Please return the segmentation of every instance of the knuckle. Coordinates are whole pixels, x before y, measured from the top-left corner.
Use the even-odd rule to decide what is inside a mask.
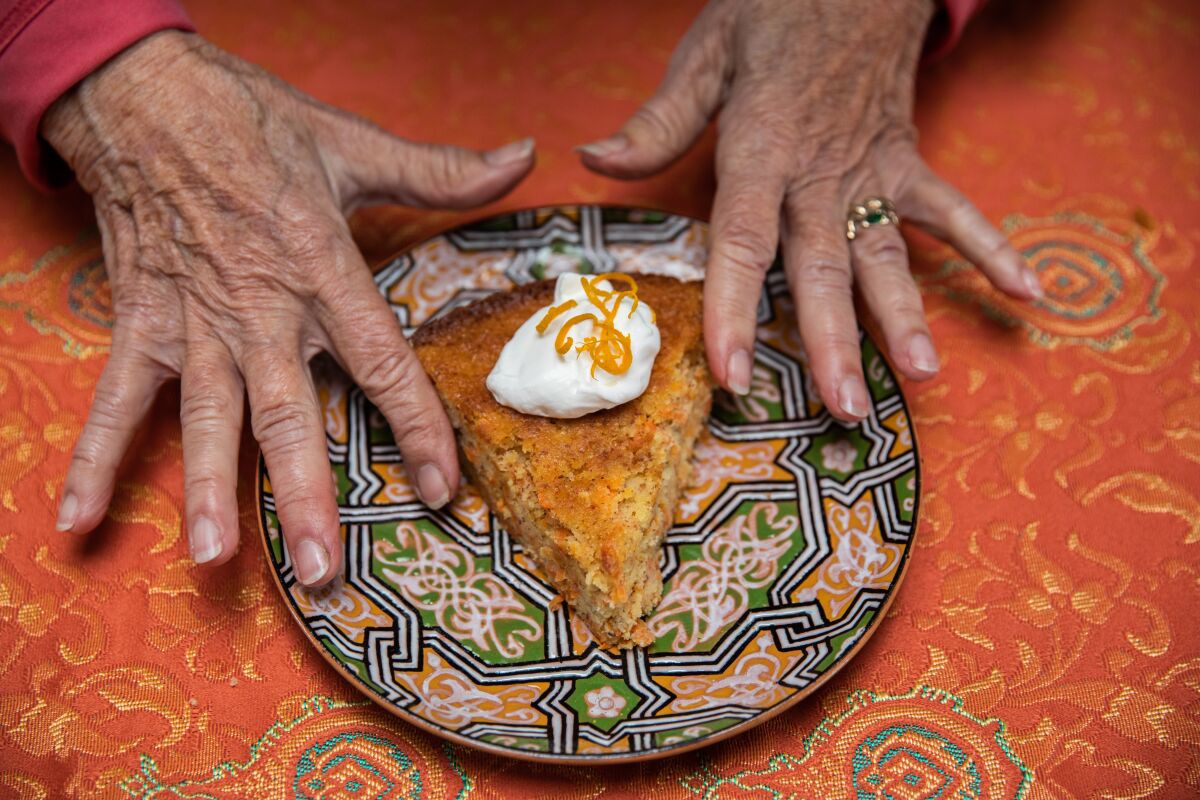
[[[884,297],[883,312],[888,319],[901,323],[911,328],[924,327],[925,322],[923,306],[918,295],[914,296],[913,292],[905,290],[893,290]]]
[[[723,114],[718,118],[718,126],[723,138],[718,140],[718,158],[724,163],[730,164],[745,163],[766,163],[771,166],[778,166],[779,162],[789,160],[797,150],[797,133],[793,118],[788,114],[786,105],[770,98],[745,102],[733,101],[733,113]]]
[[[895,198],[899,199],[908,197],[910,188],[920,181],[923,165],[915,150],[915,133],[914,140],[893,145],[885,145],[876,152],[876,172],[884,176],[886,190]]]
[[[650,102],[638,109],[631,119],[631,123],[644,127],[653,138],[665,141],[673,141],[679,139],[681,127],[678,121],[678,115],[669,104],[673,101],[663,97]]]
[[[463,178],[465,171],[465,151],[453,146],[431,146],[429,162],[433,168],[435,176],[441,183],[449,185],[457,182]]]
[[[162,309],[160,305],[148,294],[140,292],[129,292],[121,291],[114,300],[114,311],[120,317],[121,321],[131,332],[136,331],[152,330],[160,326]]]
[[[953,187],[946,186],[945,191],[941,198],[941,207],[940,212],[947,217],[950,221],[959,225],[965,225],[973,222],[976,215],[975,207],[966,196]]]
[[[308,432],[304,422],[307,418],[306,410],[303,404],[297,400],[283,395],[277,395],[266,399],[253,409],[251,426],[254,436],[263,448],[278,452],[285,452],[299,449],[308,437]]]
[[[200,469],[185,471],[185,494],[191,496],[218,496],[226,487],[229,483],[220,477],[209,467],[205,466]]]
[[[843,360],[852,362],[857,360],[859,356],[859,343],[852,317],[848,324],[838,324],[823,333],[821,345],[828,352],[840,356]]]
[[[121,346],[138,353],[150,355],[178,345],[182,337],[181,317],[178,304],[160,302],[151,296],[130,297],[131,292],[123,292],[121,301],[113,305],[116,321],[113,337],[115,349],[119,340]]]
[[[245,252],[236,266],[226,263],[219,268],[221,286],[218,292],[208,292],[206,287],[190,293],[191,298],[215,315],[228,310],[238,318],[253,318],[255,312],[265,305],[278,304],[280,298],[290,295],[305,298],[310,296],[307,274],[311,266],[318,263],[318,257],[307,255],[304,242],[298,242],[286,260],[286,266],[279,263],[282,259],[273,259],[261,252]],[[214,259],[218,264],[226,259]]]
[[[881,231],[881,235],[869,235],[858,238],[855,243],[860,257],[876,262],[883,262],[889,264],[907,264],[907,251],[900,236],[884,235]]]
[[[807,290],[821,293],[848,292],[851,285],[850,272],[846,263],[842,260],[826,255],[815,254],[805,259],[800,265],[799,274]]]
[[[427,202],[434,204],[447,204],[455,198],[457,191],[469,176],[469,166],[466,151],[456,147],[427,145],[420,159],[423,171],[423,194]]]
[[[363,312],[364,306],[373,311],[379,305],[375,299],[364,294],[362,286],[358,281],[343,275],[333,275],[317,282],[314,301],[326,316],[338,324],[349,324],[355,332],[372,329],[362,324],[371,321],[371,317]],[[373,287],[367,291],[375,291]]]
[[[1001,234],[995,232],[995,240],[985,244],[984,260],[993,263],[1010,265],[1016,269],[1020,269],[1020,257],[1013,245]]]
[[[132,420],[140,416],[140,410],[126,392],[119,391],[105,382],[97,386],[87,424],[92,433],[115,431],[124,427]]]
[[[719,172],[744,171],[756,177],[756,182],[764,183],[775,180],[792,172],[792,166],[796,162],[799,148],[780,132],[762,131],[740,136],[736,141],[724,144],[718,140],[717,167]],[[764,127],[768,127],[773,123],[763,122]]]
[[[776,242],[770,240],[759,228],[744,220],[734,219],[726,225],[719,243],[716,247],[717,255],[724,261],[737,268],[759,276],[767,272],[775,259],[776,249]]]
[[[379,398],[377,404],[398,393],[412,378],[414,360],[410,352],[393,350],[370,358],[355,375],[355,379],[364,390],[375,398]]]
[[[70,471],[81,469],[88,471],[95,471],[108,468],[112,462],[108,456],[111,450],[100,442],[93,438],[85,436],[81,438],[72,454]]]
[[[239,316],[250,318],[265,304],[278,305],[289,298],[311,299],[321,276],[343,274],[346,260],[341,254],[347,235],[340,230],[334,220],[326,220],[314,214],[277,227],[268,235],[249,235],[234,249],[206,252],[205,259],[212,267],[217,282],[188,285],[188,297],[215,313],[230,311]]]
[[[290,226],[286,240],[288,252],[293,263],[306,267],[312,265],[328,265],[331,260],[338,261],[339,247],[344,244],[347,238],[339,220],[307,214]]]
[[[924,325],[923,302],[918,288],[907,270],[880,269],[872,271],[869,268],[860,275],[860,284],[870,305],[884,325],[902,324],[908,327],[920,327]]]
[[[278,381],[296,381],[288,366],[299,350],[298,346],[307,323],[310,310],[297,304],[269,303],[258,303],[252,313],[249,304],[245,313],[237,313],[229,321],[230,330],[222,332],[222,341],[227,343],[228,350],[235,359],[241,373],[248,381],[251,376],[269,376]]]
[[[415,404],[405,409],[405,413],[398,424],[393,425],[395,436],[407,446],[433,446],[444,433],[449,438],[450,431],[440,407],[436,408],[426,405]]]
[[[213,391],[197,391],[195,392],[185,392],[181,398],[180,415],[182,425],[186,428],[199,428],[207,430],[215,430],[227,423],[230,414],[231,398]]]

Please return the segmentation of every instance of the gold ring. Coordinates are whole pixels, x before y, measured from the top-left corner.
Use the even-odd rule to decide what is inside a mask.
[[[873,226],[892,225],[899,225],[900,219],[893,204],[889,199],[882,197],[871,197],[850,208],[847,217],[847,226],[846,235],[848,240],[854,240],[858,234],[859,229],[865,229]]]

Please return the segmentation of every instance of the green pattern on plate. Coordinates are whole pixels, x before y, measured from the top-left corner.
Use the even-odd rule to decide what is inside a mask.
[[[300,587],[284,549],[264,468],[260,460],[260,507],[267,552],[290,609],[327,658],[364,693],[398,715],[454,741],[520,757],[562,761],[610,761],[670,754],[737,732],[812,691],[875,629],[904,570],[916,517],[918,464],[903,397],[885,361],[864,335],[863,356],[873,408],[862,424],[848,427],[829,416],[816,399],[793,333],[794,312],[781,269],[768,272],[750,394],[743,397],[718,396],[708,428],[697,443],[694,474],[664,548],[664,597],[646,623],[655,639],[651,647],[618,652],[599,649],[526,553],[505,533],[470,486],[445,508],[434,512],[417,501],[385,421],[339,373],[318,378],[342,523],[343,574],[318,591]],[[620,270],[696,275],[704,264],[708,230],[699,222],[657,211],[582,206],[523,211],[456,229],[396,258],[377,273],[376,281],[400,319],[412,325],[493,291],[571,270]]]

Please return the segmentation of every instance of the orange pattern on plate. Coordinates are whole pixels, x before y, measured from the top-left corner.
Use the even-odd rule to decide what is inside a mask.
[[[997,220],[1018,212],[1052,239],[1056,214],[1085,214],[1104,227],[1094,246],[1143,252],[1164,278],[1157,317],[1132,326],[1129,338],[1108,350],[1068,341],[1047,348],[1030,334],[1058,321],[1041,308],[1009,307],[989,288],[941,272],[954,254],[916,234],[909,239],[944,368],[936,380],[908,388],[925,464],[921,530],[906,584],[878,638],[815,699],[731,743],[661,764],[611,771],[534,767],[452,750],[358,702],[287,621],[255,546],[215,575],[190,567],[179,531],[181,492],[176,395],[166,391],[125,473],[109,523],[87,547],[53,532],[53,506],[109,338],[91,209],[78,191],[44,198],[26,187],[9,152],[0,162],[0,539],[0,796],[121,796],[147,768],[163,785],[208,779],[218,763],[246,764],[253,751],[280,765],[230,774],[253,788],[223,795],[290,796],[299,753],[356,731],[386,741],[342,740],[355,753],[403,752],[420,770],[430,797],[698,797],[709,784],[731,796],[835,797],[845,788],[846,761],[808,737],[844,713],[844,698],[860,688],[895,697],[927,684],[952,691],[976,723],[936,700],[939,730],[974,743],[1001,718],[1007,743],[1034,777],[1027,798],[1182,797],[1200,791],[1200,637],[1193,619],[1200,600],[1200,325],[1200,286],[1194,252],[1200,237],[1200,108],[1179,98],[1200,59],[1198,10],[1186,0],[1067,0],[1051,4],[992,3],[953,56],[925,71],[916,108],[925,156]],[[712,134],[661,178],[623,185],[577,168],[570,146],[610,133],[652,91],[698,4],[533,5],[409,3],[401,20],[391,4],[190,1],[187,6],[209,38],[316,94],[418,138],[488,147],[532,133],[539,137],[539,170],[496,210],[563,201],[647,204],[703,217],[712,199]],[[379,209],[355,218],[356,238],[373,260],[462,219],[462,215]],[[248,462],[243,469],[243,536],[255,533]],[[908,719],[913,706],[879,704],[876,723]],[[308,715],[302,703],[326,694],[339,704]],[[1055,336],[1110,336],[1062,322]],[[992,796],[1013,797],[1012,783],[998,784]],[[73,305],[73,287],[91,287]]]

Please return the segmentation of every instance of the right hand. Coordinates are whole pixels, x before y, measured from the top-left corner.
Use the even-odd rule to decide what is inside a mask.
[[[683,155],[719,111],[715,194],[704,296],[705,342],[712,374],[729,390],[742,395],[750,390],[759,303],[764,279],[779,249],[814,383],[828,412],[849,423],[866,417],[871,401],[864,375],[854,289],[877,320],[892,363],[910,380],[927,380],[941,367],[899,227],[879,227],[847,240],[847,210],[873,195],[893,198],[901,216],[948,242],[974,262],[995,286],[1015,298],[1031,300],[1042,295],[1037,276],[1008,241],[968,199],[934,173],[917,152],[913,108],[915,78],[928,25],[938,6],[933,0],[895,0],[874,4],[865,19],[840,0],[711,0],[679,44],[660,89],[613,135],[580,148],[585,165],[600,173],[623,178],[648,177]]]
[[[252,431],[263,450],[285,539],[298,579],[307,586],[324,584],[341,570],[337,511],[320,411],[307,362],[322,350],[333,354],[388,420],[420,498],[434,508],[448,502],[459,481],[454,435],[440,403],[352,240],[344,215],[362,203],[389,201],[417,207],[466,208],[488,202],[508,192],[534,166],[533,143],[527,139],[486,153],[402,140],[351,114],[324,105],[190,33],[164,32],[146,38],[97,70],[49,109],[41,133],[72,168],[84,189],[93,195],[116,316],[111,351],[64,483],[57,527],[83,534],[100,524],[112,498],[118,466],[162,383],[180,376],[186,525],[195,562],[217,564],[232,558],[237,546],[236,483],[244,393],[249,395]]]

